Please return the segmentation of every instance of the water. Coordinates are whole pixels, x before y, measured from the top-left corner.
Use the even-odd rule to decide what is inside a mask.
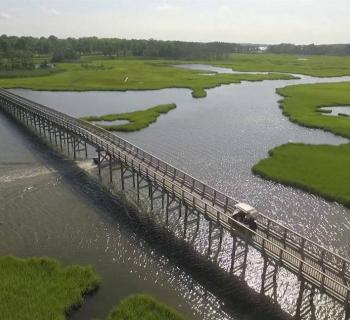
[[[100,289],[90,298],[78,312],[74,313],[72,319],[83,320],[96,318],[105,319],[109,311],[126,295],[145,292],[150,293],[184,313],[188,319],[214,319],[215,314],[221,319],[229,319],[225,312],[220,309],[219,300],[209,294],[204,302],[202,295],[205,289],[178,267],[145,243],[125,221],[125,208],[107,199],[104,193],[98,190],[98,185],[88,179],[84,173],[71,161],[62,159],[22,131],[13,123],[1,114],[0,119],[0,163],[0,255],[11,254],[24,257],[37,256],[46,256],[55,257],[65,264],[77,263],[82,264],[92,264],[103,279]],[[91,166],[90,162],[78,163],[83,169]],[[196,306],[191,306],[193,300],[197,301]]]
[[[269,72],[244,72],[233,70],[228,68],[212,66],[211,65],[199,64],[176,64],[178,65],[174,65],[174,67],[203,71],[207,72],[208,71],[212,72],[213,73],[217,73],[236,74],[266,74]]]
[[[328,116],[339,116],[339,114],[344,114],[349,116],[350,118],[350,106],[336,106],[332,107],[324,107],[319,109],[322,111],[330,111],[330,113],[328,113],[328,112],[323,115]]]
[[[251,174],[251,167],[262,158],[266,157],[269,149],[290,141],[317,144],[335,144],[348,143],[346,139],[318,130],[304,128],[290,122],[282,114],[277,101],[282,98],[275,93],[276,88],[292,84],[301,83],[348,81],[350,77],[320,79],[301,75],[299,80],[284,80],[256,82],[228,85],[209,90],[206,99],[193,99],[188,89],[167,89],[154,91],[110,92],[39,92],[17,89],[16,93],[74,116],[98,115],[138,110],[165,103],[176,103],[178,108],[158,118],[158,122],[139,132],[117,134],[237,199],[252,205],[334,251],[350,258],[350,210],[299,190],[263,180]],[[92,263],[102,275],[105,280],[100,291],[76,314],[75,318],[103,317],[114,304],[127,293],[149,291],[189,315],[194,312],[193,319],[244,319],[252,316],[233,310],[228,316],[221,308],[219,299],[209,294],[209,300],[202,300],[203,288],[187,274],[158,254],[135,235],[123,230],[111,212],[119,210],[104,207],[98,200],[103,196],[94,194],[94,186],[88,184],[87,190],[81,190],[82,173],[76,170],[71,164],[58,159],[51,163],[52,156],[46,156],[47,149],[34,148],[33,143],[3,118],[1,126],[1,150],[10,149],[0,155],[2,178],[8,182],[0,184],[1,210],[0,220],[10,221],[0,228],[1,233],[0,253],[12,253],[20,255],[46,255],[55,256],[66,263],[71,262]],[[279,299],[288,305],[295,301],[279,293]],[[258,279],[250,278],[250,285],[258,287]],[[252,270],[259,268],[253,264]]]
[[[129,124],[130,122],[126,120],[115,120],[113,121],[99,121],[91,122],[92,124],[97,125],[105,126],[116,125],[120,125]]]

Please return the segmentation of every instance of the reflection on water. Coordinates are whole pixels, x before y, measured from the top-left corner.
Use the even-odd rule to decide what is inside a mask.
[[[333,250],[350,257],[350,210],[299,190],[263,180],[251,174],[251,167],[262,158],[266,157],[269,149],[289,141],[319,144],[334,144],[347,143],[346,139],[318,130],[304,128],[290,122],[282,115],[277,102],[280,98],[275,92],[276,88],[298,83],[348,81],[350,77],[323,79],[301,76],[300,80],[252,82],[222,86],[208,91],[206,99],[193,99],[188,89],[167,89],[155,91],[129,92],[38,92],[18,89],[14,92],[74,116],[97,115],[132,111],[164,103],[176,103],[178,107],[172,112],[158,119],[157,123],[139,132],[117,134],[237,199],[247,202],[294,229]],[[94,186],[87,184],[81,190],[81,173],[63,168],[69,171],[70,183],[66,183],[63,175],[32,154],[37,154],[23,137],[17,137],[16,143],[9,143],[3,136],[13,137],[15,129],[3,128],[0,143],[11,149],[0,156],[0,162],[28,161],[29,169],[42,170],[46,174],[30,176],[25,179],[15,179],[10,183],[0,185],[1,208],[2,220],[8,221],[5,227],[0,227],[1,237],[0,252],[24,255],[54,255],[66,262],[93,263],[106,280],[98,294],[77,314],[76,319],[86,319],[87,315],[101,316],[107,313],[109,308],[127,293],[147,290],[189,314],[195,311],[194,319],[230,319],[221,307],[218,298],[209,293],[204,295],[205,290],[188,275],[149,247],[134,234],[124,230],[104,207],[88,201],[91,197],[86,195],[94,192]],[[281,272],[279,278],[282,285],[278,294],[280,302],[287,307],[295,303],[295,295],[283,296],[284,291],[288,287],[297,292],[296,281]],[[250,259],[248,284],[257,289],[261,280],[253,276],[262,267],[257,258]],[[204,225],[195,243],[200,252],[206,245],[206,230]],[[21,169],[19,165],[11,166],[2,164],[0,172],[9,181],[10,171]],[[223,264],[227,263],[229,246],[225,239],[221,256]],[[325,303],[327,313],[334,319],[332,305]],[[249,319],[250,315],[237,313],[235,319]]]

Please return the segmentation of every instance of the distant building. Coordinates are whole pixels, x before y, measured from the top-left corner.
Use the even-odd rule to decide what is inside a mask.
[[[265,52],[268,48],[268,46],[259,46],[258,49],[259,52]]]

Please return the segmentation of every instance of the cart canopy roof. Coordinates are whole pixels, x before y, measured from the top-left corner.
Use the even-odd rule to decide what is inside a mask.
[[[248,215],[254,218],[258,215],[258,214],[257,210],[253,207],[245,203],[237,203],[235,206],[235,208],[240,210],[244,212],[250,214]]]

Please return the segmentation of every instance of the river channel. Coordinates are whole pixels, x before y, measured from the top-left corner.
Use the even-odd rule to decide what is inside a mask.
[[[117,134],[125,139],[237,199],[246,202],[328,248],[350,258],[350,210],[336,203],[328,202],[319,197],[255,177],[251,172],[251,167],[261,159],[267,156],[267,152],[274,147],[291,141],[318,144],[341,144],[349,141],[320,130],[304,128],[290,122],[282,113],[278,106],[279,96],[275,93],[276,89],[287,85],[305,83],[350,81],[350,77],[332,78],[317,78],[299,75],[300,79],[251,82],[227,85],[208,90],[206,99],[193,99],[189,89],[168,89],[149,91],[105,92],[50,92],[16,89],[12,91],[20,95],[76,117],[133,111],[147,108],[159,104],[176,103],[178,108],[160,117],[156,123],[139,132]],[[151,247],[117,216],[126,210],[121,204],[119,208],[104,200],[104,196],[73,162],[64,160],[29,136],[4,116],[0,114],[0,254],[12,254],[22,256],[54,256],[64,263],[92,264],[104,279],[100,289],[71,319],[105,318],[109,310],[122,298],[131,293],[149,292],[183,312],[190,319],[253,319],[253,313],[233,308],[230,312],[223,308],[220,300],[164,255]],[[224,68],[201,67],[204,71],[225,72]],[[89,163],[84,162],[78,165],[90,167]],[[198,68],[198,66],[184,65],[188,68]]]

